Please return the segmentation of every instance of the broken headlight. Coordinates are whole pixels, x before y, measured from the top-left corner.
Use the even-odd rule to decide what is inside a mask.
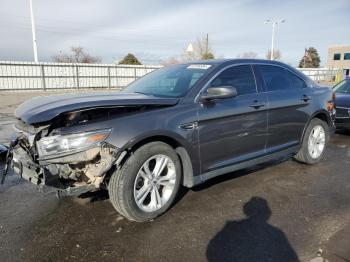
[[[65,135],[60,135],[44,137],[36,143],[39,156],[41,158],[52,155],[70,153],[76,151],[80,151],[84,149],[89,148],[103,141],[107,138],[110,133],[110,129],[106,130],[102,130],[89,132]]]

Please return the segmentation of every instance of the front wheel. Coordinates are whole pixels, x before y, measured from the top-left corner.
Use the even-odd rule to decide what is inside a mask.
[[[112,175],[108,186],[110,199],[116,210],[130,220],[141,222],[152,219],[162,214],[170,207],[174,200],[180,185],[181,177],[181,166],[179,158],[173,148],[162,142],[153,142],[145,145],[136,150],[127,160],[121,168]]]
[[[296,154],[294,158],[299,161],[308,164],[314,164],[319,162],[322,158],[324,154],[325,148],[329,140],[329,127],[327,123],[317,118],[313,118],[310,122],[305,132],[299,152]]]

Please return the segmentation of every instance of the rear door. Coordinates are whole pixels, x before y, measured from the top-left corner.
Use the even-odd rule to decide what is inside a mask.
[[[304,128],[308,120],[309,116],[307,112],[311,102],[310,89],[304,81],[295,74],[288,70],[282,67],[273,65],[257,65],[254,67],[260,75],[267,95],[268,103],[268,121],[267,144],[267,150],[276,150],[286,148],[298,144],[301,139]]]
[[[225,99],[219,99],[209,102],[202,102],[199,107],[198,114],[198,131],[200,146],[200,154],[202,173],[226,166],[263,154],[265,148],[267,123],[267,98],[265,94],[258,91],[255,79],[251,65],[241,65],[237,66],[233,66],[223,71],[212,80],[208,87],[231,86],[236,87],[238,95],[236,97]]]

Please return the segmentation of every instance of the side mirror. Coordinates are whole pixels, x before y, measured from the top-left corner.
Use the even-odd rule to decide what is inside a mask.
[[[207,89],[207,92],[201,95],[201,100],[204,101],[208,101],[216,99],[222,99],[231,98],[237,96],[237,89],[231,86],[223,86],[221,87],[212,87]]]

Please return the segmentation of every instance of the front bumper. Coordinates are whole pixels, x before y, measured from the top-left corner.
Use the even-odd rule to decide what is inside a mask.
[[[38,186],[39,190],[45,192],[56,192],[58,196],[73,196],[82,194],[89,191],[93,191],[98,189],[94,184],[90,184],[80,181],[67,180],[60,178],[58,174],[52,174],[49,168],[39,165],[32,161],[32,160],[28,153],[22,148],[18,146],[12,150],[12,155],[11,166],[13,169],[14,173],[20,176],[24,179]]]
[[[336,118],[335,125],[337,129],[350,129],[350,117],[348,118]]]

